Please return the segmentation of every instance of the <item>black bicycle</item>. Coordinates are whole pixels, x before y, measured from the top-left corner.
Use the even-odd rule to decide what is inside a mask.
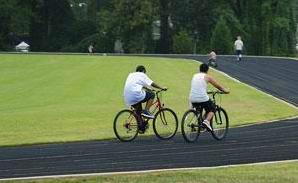
[[[217,61],[214,59],[209,59],[208,62],[208,66],[211,67],[217,68],[218,64],[217,66]]]
[[[164,90],[160,90],[156,91],[152,90],[156,93],[156,99],[153,104],[151,108],[154,108],[151,112],[155,116],[153,120],[153,130],[155,134],[159,139],[166,140],[171,139],[176,134],[178,127],[178,119],[175,112],[172,109],[164,107],[164,103],[161,102],[162,95],[161,95]],[[121,141],[126,142],[134,140],[140,132],[139,127],[140,122],[137,121],[137,119],[143,119],[143,123],[147,124],[146,128],[145,133],[149,126],[149,120],[151,119],[142,116],[138,118],[136,111],[132,108],[130,109],[125,109],[119,112],[115,117],[113,126],[114,132],[117,138]]]
[[[202,108],[191,109],[185,112],[182,119],[181,128],[182,134],[184,139],[188,142],[195,142],[198,138],[201,132],[206,130],[203,125],[202,123],[205,118],[206,115]],[[228,132],[229,124],[229,120],[227,112],[220,106],[216,103],[216,95],[220,94],[224,94],[223,92],[219,91],[211,91],[207,94],[211,95],[211,99],[214,104],[216,108],[215,114],[211,122],[211,127],[212,125],[213,130],[211,133],[213,137],[217,140],[221,140],[225,138]]]

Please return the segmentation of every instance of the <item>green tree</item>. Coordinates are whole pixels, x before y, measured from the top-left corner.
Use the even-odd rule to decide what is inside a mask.
[[[226,24],[226,20],[222,17],[220,17],[219,21],[218,21],[212,34],[211,42],[211,46],[213,50],[220,54],[231,54],[233,49],[233,45],[232,42],[233,42],[230,30]]]
[[[38,51],[59,51],[66,45],[70,44],[73,31],[72,29],[74,21],[74,17],[68,0],[44,0],[42,1],[37,1],[33,3],[35,3],[34,10],[36,17],[32,19],[31,30],[32,46],[33,50]]]
[[[218,16],[213,13],[217,4],[217,0],[213,1],[203,0],[188,0],[182,1],[178,0],[174,0],[172,7],[173,11],[172,12],[174,28],[174,35],[185,29],[191,36],[193,40],[199,42],[198,46],[197,51],[201,52],[205,52],[210,50],[210,40],[214,26],[217,22]]]
[[[165,54],[170,53],[171,49],[171,44],[172,40],[170,28],[169,26],[170,24],[169,19],[170,21],[170,11],[171,1],[169,0],[159,0],[159,7],[160,25],[160,35],[159,48],[159,52]]]
[[[102,27],[106,27],[104,28],[107,29],[108,33],[113,32],[114,38],[120,39],[123,43],[124,48],[125,52],[132,53],[142,53],[146,52],[152,48],[147,47],[152,41],[152,23],[154,20],[155,10],[154,6],[154,2],[150,0],[114,0],[112,3],[112,11],[104,13],[100,20],[105,20],[101,22],[105,22]],[[109,22],[109,25],[106,23]]]
[[[9,0],[11,1],[4,0],[0,0],[0,50],[9,50],[11,49],[17,44],[21,41],[23,41],[28,38],[28,35],[30,23],[30,19],[32,15],[32,13],[30,10],[30,0],[27,3],[23,1],[19,0]]]
[[[193,42],[191,38],[187,33],[186,31],[182,31],[175,35],[174,34],[173,41],[173,52],[179,54],[188,54],[192,53],[193,49]]]

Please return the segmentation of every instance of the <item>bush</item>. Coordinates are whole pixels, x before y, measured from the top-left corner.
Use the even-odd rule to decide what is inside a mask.
[[[217,53],[222,54],[231,54],[233,51],[233,42],[230,30],[226,24],[225,18],[221,17],[216,25],[214,30],[212,34],[211,42],[211,46]]]
[[[187,54],[192,53],[193,45],[192,39],[191,38],[187,33],[186,31],[182,31],[175,35],[174,34],[173,41],[173,52],[179,54]]]

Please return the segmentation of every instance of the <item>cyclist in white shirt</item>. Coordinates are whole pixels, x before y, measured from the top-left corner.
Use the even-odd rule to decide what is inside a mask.
[[[141,115],[145,117],[153,119],[155,117],[148,111],[151,106],[154,100],[155,95],[152,91],[148,90],[145,89],[147,88],[151,88],[151,86],[159,89],[166,90],[168,89],[165,87],[161,87],[152,81],[146,74],[146,70],[144,66],[141,65],[136,67],[136,72],[130,73],[127,78],[126,81],[124,89],[124,99],[126,104],[133,107],[138,115],[138,118]],[[146,124],[140,124],[140,130],[144,130]],[[142,103],[145,103],[143,102],[147,102],[144,110],[142,110]],[[141,118],[138,119],[138,121],[142,121]]]
[[[199,67],[200,72],[196,74],[194,74],[191,83],[191,87],[189,99],[193,107],[197,109],[201,107],[202,108],[206,111],[206,117],[203,122],[203,125],[210,131],[212,131],[212,126],[211,128],[210,122],[212,119],[214,115],[215,111],[215,107],[214,103],[210,100],[208,95],[207,93],[207,89],[208,83],[211,83],[214,87],[223,92],[228,94],[229,90],[224,88],[221,84],[220,84],[211,76],[207,74],[209,69],[208,65],[204,63],[200,65],[200,69]]]
[[[217,56],[214,50],[213,50],[207,55],[209,56],[208,61],[208,66],[218,67],[217,66],[217,60],[216,62]]]
[[[237,36],[237,40],[234,42],[234,46],[236,51],[237,59],[239,61],[241,61],[242,57],[242,51],[244,46],[243,41],[242,41],[240,36]]]

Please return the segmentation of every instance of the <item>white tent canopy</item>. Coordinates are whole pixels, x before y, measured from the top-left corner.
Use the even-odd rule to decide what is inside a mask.
[[[30,46],[31,45],[29,45],[23,41],[24,42],[22,42],[16,46],[16,50],[28,50]]]

